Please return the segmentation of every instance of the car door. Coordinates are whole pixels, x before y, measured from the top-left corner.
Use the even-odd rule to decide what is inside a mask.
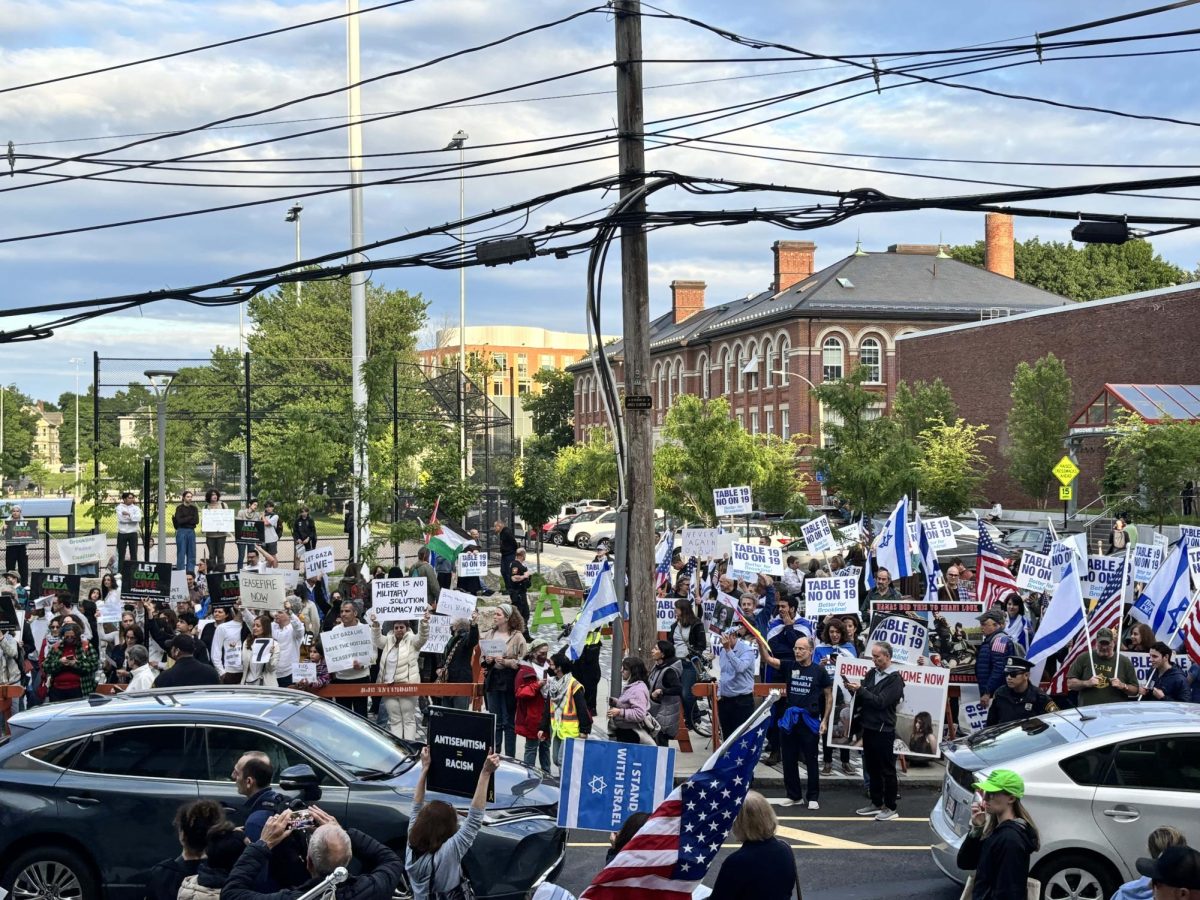
[[[1132,740],[1117,745],[1107,777],[1097,790],[1093,803],[1093,816],[1098,826],[1123,862],[1124,869],[1131,878],[1136,858],[1147,856],[1147,841],[1150,833],[1160,826],[1173,825],[1188,836],[1200,834],[1200,734],[1181,732]]]
[[[162,860],[179,855],[178,837],[171,824],[180,805],[197,799],[197,780],[205,765],[198,732],[192,725],[143,723],[94,733],[58,782],[60,815],[72,817],[75,831],[90,835],[88,845],[103,869],[102,876],[111,897],[143,896],[145,888],[137,884],[134,876]]]

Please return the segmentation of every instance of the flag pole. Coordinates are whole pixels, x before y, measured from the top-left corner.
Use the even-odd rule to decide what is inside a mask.
[[[1114,665],[1114,672],[1118,671],[1122,645],[1122,636],[1127,578],[1129,573],[1129,566],[1130,548],[1127,543],[1125,550],[1121,573],[1120,590],[1121,601],[1120,606],[1120,614],[1117,621],[1117,630],[1115,646],[1116,651]]]
[[[1094,676],[1096,673],[1091,635],[1090,631],[1087,626],[1088,614],[1079,577],[1077,561],[1073,561],[1072,565],[1075,578],[1080,599],[1083,627],[1083,631],[1087,640],[1088,652],[1093,674]]]
[[[1174,631],[1166,642],[1167,646],[1174,651],[1172,645],[1182,630],[1184,625],[1192,614],[1200,596],[1200,589],[1193,592],[1188,604]]]

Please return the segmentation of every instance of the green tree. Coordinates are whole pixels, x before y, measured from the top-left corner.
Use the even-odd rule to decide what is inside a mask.
[[[899,422],[906,438],[911,441],[917,441],[923,431],[936,424],[953,422],[957,417],[957,407],[953,400],[949,389],[939,377],[930,382],[919,380],[910,385],[907,381],[899,381],[893,402],[893,415]]]
[[[921,432],[919,439],[920,454],[916,467],[923,503],[939,515],[956,516],[963,514],[980,498],[980,489],[992,470],[981,449],[983,444],[992,442],[994,438],[983,433],[987,430],[987,425],[970,425],[960,418],[949,424],[939,421]]]
[[[1069,242],[1042,242],[1036,238],[1014,244],[1015,275],[1017,280],[1078,301],[1091,300],[1185,283],[1191,279],[1188,272],[1168,262],[1156,254],[1148,241],[1133,240],[1120,245],[1090,244],[1079,247]],[[980,267],[984,265],[985,244],[980,241],[973,244],[951,247],[949,253],[954,258]]]
[[[548,456],[528,454],[518,461],[508,485],[509,496],[513,506],[529,529],[535,529],[539,537],[537,546],[538,566],[540,570],[541,526],[555,515],[563,499],[556,476],[554,459]]]
[[[563,493],[568,499],[587,498],[598,498],[612,500],[616,498],[618,482],[615,448],[605,428],[592,428],[583,444],[574,444],[561,448],[556,454],[554,460],[555,476]]]
[[[1009,473],[1041,509],[1048,502],[1050,485],[1056,480],[1051,470],[1063,453],[1063,440],[1067,432],[1071,410],[1071,382],[1062,362],[1051,353],[1031,365],[1022,361],[1015,371],[1011,393],[1012,405],[1007,417],[1008,445],[1004,450],[1009,462]]]
[[[36,429],[36,417],[24,409],[33,404],[29,398],[12,386],[5,387],[0,384],[0,403],[3,403],[3,452],[0,456],[0,479],[13,479],[31,462]]]
[[[1105,467],[1104,490],[1111,493],[1130,491],[1138,496],[1143,507],[1155,517],[1157,525],[1161,530],[1165,518],[1174,511],[1182,486],[1189,480],[1195,481],[1200,473],[1200,423],[1167,421],[1159,424],[1149,424],[1135,414],[1126,413],[1116,425],[1117,433],[1106,439],[1109,452]]]
[[[847,499],[852,509],[870,514],[895,501],[913,480],[912,471],[918,449],[905,435],[899,421],[894,417],[879,416],[877,410],[881,396],[862,387],[870,374],[867,368],[860,366],[842,380],[822,383],[814,392],[821,405],[824,425],[825,446],[814,448],[813,455],[818,470],[827,474],[826,489]]]
[[[461,476],[462,457],[459,450],[457,431],[445,433],[443,440],[434,443],[421,460],[421,465],[414,493],[419,504],[422,508],[432,511],[436,502],[439,509],[438,518],[443,521],[455,521],[461,519],[479,500],[482,494],[482,486],[468,478],[464,481]]]
[[[552,452],[574,443],[574,378],[570,373],[553,369],[542,369],[535,374],[534,381],[543,387],[541,393],[525,396],[524,407],[531,415],[533,431],[539,438],[539,446],[543,452]]]

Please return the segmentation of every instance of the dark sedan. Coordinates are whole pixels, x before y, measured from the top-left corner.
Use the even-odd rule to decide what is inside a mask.
[[[403,854],[412,794],[419,768],[418,749],[331,703],[296,691],[229,687],[126,694],[39,707],[12,717],[12,736],[0,742],[0,885],[16,900],[138,900],[145,895],[138,873],[180,852],[171,821],[179,805],[202,797],[218,800],[232,813],[244,803],[230,778],[236,759],[249,750],[266,752],[277,773],[292,766],[309,766],[317,774],[322,807],[344,825],[354,826]],[[522,898],[561,864],[567,834],[556,826],[558,784],[509,759],[495,775],[495,801],[487,808],[484,827],[464,863],[478,897]],[[466,813],[467,799],[437,795]]]

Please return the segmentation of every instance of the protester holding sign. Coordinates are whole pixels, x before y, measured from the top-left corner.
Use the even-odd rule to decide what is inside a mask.
[[[258,503],[256,499],[251,499],[239,509],[236,517],[235,530],[238,557],[237,568],[239,572],[243,566],[247,547],[255,545],[258,541],[246,542],[243,535],[251,530],[241,523],[261,523],[261,514],[258,510]],[[253,537],[258,538],[257,526]]]
[[[898,667],[893,664],[891,644],[876,641],[871,647],[873,666],[861,683],[846,682],[845,686],[854,697],[854,711],[863,739],[863,761],[870,788],[871,804],[856,811],[856,815],[873,817],[878,821],[887,821],[897,818],[898,784],[895,767],[896,710],[903,698],[905,686]]]
[[[383,684],[420,683],[419,654],[425,640],[421,635],[413,632],[409,621],[396,621],[389,623],[386,633],[382,633],[380,624],[372,612],[371,626],[374,645],[380,649],[377,683]],[[415,741],[417,737],[417,699],[413,697],[387,696],[382,699],[381,704],[387,717],[387,726],[390,732],[404,740]],[[426,622],[431,614],[426,612],[425,617]]]
[[[27,546],[30,540],[28,536],[31,526],[36,537],[36,524],[23,519],[21,506],[13,505],[10,510],[9,518],[5,523],[4,534],[6,543],[5,554],[5,569],[18,571],[20,584],[27,584],[29,577]]]
[[[504,603],[491,611],[492,629],[481,633],[481,647],[485,641],[497,642],[502,651],[481,656],[481,665],[486,671],[484,687],[488,710],[496,716],[495,748],[499,749],[502,741],[505,756],[513,757],[516,753],[515,712],[516,708],[515,679],[521,660],[529,650],[523,634],[526,625],[523,618],[511,604]]]
[[[308,507],[302,504],[298,512],[297,518],[292,527],[294,541],[298,548],[308,551],[316,549],[317,543],[317,533],[315,524],[310,515]]]
[[[224,557],[225,544],[229,534],[224,528],[218,529],[210,523],[204,526],[207,554],[208,568],[209,572],[223,572],[225,564]],[[221,499],[221,492],[211,487],[205,494],[206,510],[224,510],[229,509]]]
[[[262,687],[279,687],[276,674],[279,661],[279,644],[272,638],[272,621],[269,615],[260,614],[253,619],[250,625],[250,633],[243,642],[241,651],[242,661],[242,673],[241,684]]]
[[[349,632],[361,642],[364,631],[368,650],[366,654],[356,653],[349,666],[342,669],[329,662],[333,683],[365,683],[370,677],[370,648],[373,644],[370,630],[360,622],[358,605],[348,600],[341,603],[339,610],[339,621],[330,631],[330,635],[337,635],[341,632]],[[368,710],[368,697],[364,695],[351,697],[337,697],[335,702],[366,718]],[[327,645],[327,657],[329,649]]]
[[[825,666],[832,680],[838,657],[857,658],[858,652],[854,644],[847,639],[844,621],[837,617],[831,616],[826,620],[821,643],[814,653],[814,661]],[[847,775],[855,774],[850,759],[850,750],[843,747],[840,751],[840,759],[842,772]],[[826,744],[823,751],[823,760],[822,775],[832,775],[832,746]],[[846,704],[846,696],[839,690],[834,697],[834,716],[838,715]]]
[[[794,643],[794,660],[787,673],[786,709],[779,718],[782,764],[787,798],[783,805],[790,806],[803,805],[807,798],[807,809],[819,810],[819,746],[827,731],[832,710],[832,679],[824,665],[812,661],[816,642],[810,637],[800,637]],[[798,766],[801,755],[805,761],[807,773],[806,790],[802,790]],[[766,662],[779,669],[780,661],[767,655]]]

